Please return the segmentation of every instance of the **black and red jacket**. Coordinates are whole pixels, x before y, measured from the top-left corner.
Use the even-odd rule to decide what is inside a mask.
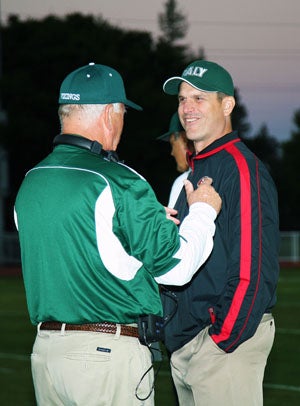
[[[267,169],[262,163],[246,146],[238,137],[237,133],[233,132],[217,140],[195,156],[189,157],[192,170],[188,178],[196,189],[198,180],[205,175],[213,178],[213,185],[222,198],[222,208],[216,222],[213,253],[188,285],[171,288],[173,295],[162,295],[165,315],[174,315],[165,327],[165,345],[170,352],[176,351],[192,339],[205,327],[210,325],[209,332],[214,342],[225,352],[232,352],[243,342],[253,336],[264,313],[270,312],[276,301],[276,289],[279,273],[278,253],[279,245],[279,226],[277,192],[273,181]],[[182,190],[175,205],[180,221],[188,214],[185,191]],[[175,295],[177,303],[177,310],[174,314],[175,304]]]

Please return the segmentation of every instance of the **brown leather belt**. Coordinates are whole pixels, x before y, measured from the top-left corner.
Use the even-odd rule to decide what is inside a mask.
[[[65,324],[65,331],[83,331],[98,332],[112,334],[116,334],[117,330],[117,324],[109,322],[104,322],[100,323],[78,324]],[[119,324],[120,328],[120,335],[134,337],[139,338],[138,332],[138,328],[133,326]],[[43,322],[40,326],[40,330],[62,330],[63,323],[59,322]]]

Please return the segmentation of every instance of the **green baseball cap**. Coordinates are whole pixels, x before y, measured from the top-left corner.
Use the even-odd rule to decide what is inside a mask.
[[[103,65],[92,63],[79,68],[67,75],[61,84],[59,96],[59,104],[99,104],[122,103],[137,110],[142,110],[142,107],[128,100],[126,96],[123,80],[119,73],[110,67]]]
[[[196,60],[188,65],[186,69],[183,72],[181,76],[174,76],[165,81],[163,88],[164,92],[171,95],[175,95],[178,94],[180,85],[183,81],[189,84],[199,90],[207,92],[221,92],[231,96],[234,96],[234,84],[231,75],[222,67],[216,63],[203,60]]]
[[[165,141],[169,141],[171,134],[178,132],[184,131],[184,128],[183,128],[179,119],[178,113],[177,111],[172,115],[169,126],[169,131],[158,137],[155,139]]]

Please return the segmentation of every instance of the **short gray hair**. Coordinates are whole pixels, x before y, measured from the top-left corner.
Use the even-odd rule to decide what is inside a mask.
[[[92,121],[102,113],[106,105],[107,104],[61,104],[59,106],[58,113],[61,127],[63,126],[63,122],[65,118],[70,118],[74,115],[84,116],[85,120],[89,120]],[[117,113],[121,111],[121,103],[112,103],[115,112]]]

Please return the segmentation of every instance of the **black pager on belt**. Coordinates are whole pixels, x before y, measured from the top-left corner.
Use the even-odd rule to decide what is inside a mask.
[[[147,345],[154,342],[161,341],[164,339],[164,319],[156,315],[151,314],[147,315],[139,316],[138,320],[138,324],[139,340],[143,345]]]

